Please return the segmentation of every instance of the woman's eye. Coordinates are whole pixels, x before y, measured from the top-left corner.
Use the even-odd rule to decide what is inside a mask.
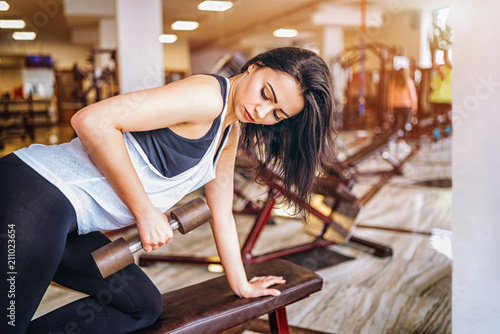
[[[267,101],[268,99],[266,95],[265,94],[265,89],[263,88],[262,87],[261,92],[262,98]]]
[[[273,110],[273,114],[276,121],[280,121],[281,119],[278,115],[276,110]]]

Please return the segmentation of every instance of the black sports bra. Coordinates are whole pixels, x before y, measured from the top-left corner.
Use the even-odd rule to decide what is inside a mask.
[[[145,153],[152,165],[165,177],[173,177],[193,167],[202,159],[215,137],[221,121],[222,110],[218,117],[214,120],[210,129],[204,136],[198,139],[190,139],[182,137],[176,134],[168,128],[157,129],[149,131],[135,132],[131,132]],[[221,92],[224,104],[223,108],[224,110],[227,90],[227,83],[224,77],[216,75],[212,75],[218,80],[221,87]]]

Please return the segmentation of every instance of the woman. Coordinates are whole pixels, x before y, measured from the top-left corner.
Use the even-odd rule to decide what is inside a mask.
[[[393,74],[390,82],[388,98],[388,107],[390,115],[394,116],[395,122],[394,127],[397,129],[402,129],[408,131],[411,129],[404,128],[411,123],[412,116],[416,115],[418,107],[418,103],[415,85],[413,81],[408,74],[406,69],[402,68],[392,73]]]
[[[241,131],[242,147],[251,152],[257,145],[261,150],[249,155],[282,171],[286,186],[297,196],[299,204],[307,203],[316,173],[331,162],[333,146],[332,107],[329,72],[326,65],[315,53],[297,48],[281,48],[266,52],[250,60],[239,74],[229,78],[207,75],[198,75],[160,87],[110,98],[82,109],[70,121],[79,137],[70,143],[54,146],[32,145],[0,160],[0,208],[2,244],[2,275],[9,272],[15,282],[15,296],[9,297],[2,306],[3,311],[14,303],[15,324],[2,322],[2,333],[38,333],[68,331],[87,333],[124,333],[148,326],[156,320],[162,309],[161,295],[144,273],[134,264],[105,279],[101,279],[89,254],[110,241],[100,232],[136,223],[145,252],[149,252],[172,240],[173,233],[164,212],[189,193],[204,185],[207,201],[213,216],[211,223],[218,251],[231,288],[241,298],[280,294],[272,285],[284,283],[283,278],[271,276],[247,279],[242,263],[232,207],[234,165]],[[89,297],[67,305],[31,322],[31,318],[51,280],[73,289],[86,293]],[[6,267],[10,240],[15,240],[15,263],[12,268]],[[7,295],[11,284],[2,276],[2,296]]]

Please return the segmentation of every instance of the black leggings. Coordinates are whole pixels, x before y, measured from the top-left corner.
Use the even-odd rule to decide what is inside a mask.
[[[406,132],[406,124],[411,124],[412,114],[411,108],[409,107],[395,107],[394,110],[394,118],[395,116],[394,127],[396,129],[401,129]]]
[[[90,254],[94,250],[108,243],[109,239],[99,232],[80,235],[76,233],[76,218],[74,209],[67,199],[59,190],[24,163],[16,155],[12,154],[0,159],[0,333],[125,333],[148,326],[158,318],[162,310],[162,301],[161,294],[143,271],[134,264],[105,279],[101,277]],[[84,293],[90,296],[64,306],[32,321],[31,320],[43,296],[51,281]]]

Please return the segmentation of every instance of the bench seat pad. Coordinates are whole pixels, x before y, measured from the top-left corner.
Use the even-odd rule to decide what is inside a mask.
[[[316,274],[302,267],[282,259],[277,259],[247,267],[246,271],[249,279],[255,276],[271,275],[282,276],[286,279],[286,284],[276,286],[282,292],[278,297],[268,296],[248,299],[237,297],[229,287],[226,277],[223,276],[177,290],[165,293],[163,297],[164,307],[162,315],[152,326],[133,333],[195,333],[199,334],[208,333],[214,333],[234,326],[274,311],[294,302],[304,298],[322,288],[322,278]]]

